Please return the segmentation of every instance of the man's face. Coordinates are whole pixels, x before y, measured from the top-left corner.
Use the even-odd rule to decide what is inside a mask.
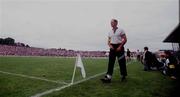
[[[111,20],[111,26],[113,27],[117,27],[117,23],[113,20]]]
[[[144,51],[147,51],[145,48]]]
[[[165,53],[165,56],[166,58],[170,56],[169,55]]]

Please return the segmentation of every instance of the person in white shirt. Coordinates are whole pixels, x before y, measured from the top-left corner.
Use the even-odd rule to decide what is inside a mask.
[[[125,79],[127,75],[126,62],[125,55],[124,46],[127,41],[126,35],[123,29],[117,27],[118,23],[119,22],[115,19],[112,19],[111,21],[111,25],[112,29],[108,34],[108,44],[110,48],[109,59],[108,65],[108,69],[106,74],[104,78],[103,78],[100,80],[104,83],[110,83],[112,78],[113,71],[114,65],[116,58],[117,57],[118,57],[118,61],[120,69],[121,77],[122,75],[121,81],[125,80]]]
[[[137,59],[139,62],[140,60],[140,55],[141,55],[138,49],[136,53]]]

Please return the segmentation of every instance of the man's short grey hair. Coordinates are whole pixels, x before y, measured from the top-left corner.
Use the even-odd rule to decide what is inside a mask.
[[[118,23],[118,20],[116,19],[111,19],[115,22]]]

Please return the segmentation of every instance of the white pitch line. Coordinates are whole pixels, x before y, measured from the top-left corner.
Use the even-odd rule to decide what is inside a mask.
[[[75,85],[88,80],[94,78],[103,74],[105,74],[105,72],[101,73],[98,74],[85,79],[75,82],[72,84],[70,83],[66,85],[52,89],[46,91],[41,93],[36,94],[30,97],[41,97],[41,96],[49,94],[56,91],[60,91],[60,90],[64,89],[73,85]]]
[[[41,96],[49,94],[56,91],[60,91],[68,87],[78,84],[91,79],[102,75],[106,73],[107,72],[103,72],[101,73],[100,73],[90,77],[84,79],[73,83],[73,84],[70,83],[66,85],[52,89],[46,91],[41,93],[36,94],[30,97],[41,97]],[[133,62],[133,61],[130,62],[126,64],[127,65]],[[114,69],[119,69],[117,67]]]
[[[16,76],[28,78],[33,79],[40,80],[44,81],[49,82],[60,84],[67,84],[69,83],[57,81],[45,79],[46,78],[42,78],[31,76],[20,74],[13,73],[2,71],[0,71],[0,73],[11,75]]]

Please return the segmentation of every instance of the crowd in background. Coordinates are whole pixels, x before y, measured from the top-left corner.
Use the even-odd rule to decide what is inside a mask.
[[[33,47],[16,46],[3,45],[0,45],[0,55],[3,56],[9,55],[16,56],[58,56],[69,57],[73,57],[77,56],[77,54],[78,52],[81,56],[86,57],[107,57],[106,51],[82,51],[68,50],[59,48],[59,49],[52,48],[52,49],[37,48]]]

